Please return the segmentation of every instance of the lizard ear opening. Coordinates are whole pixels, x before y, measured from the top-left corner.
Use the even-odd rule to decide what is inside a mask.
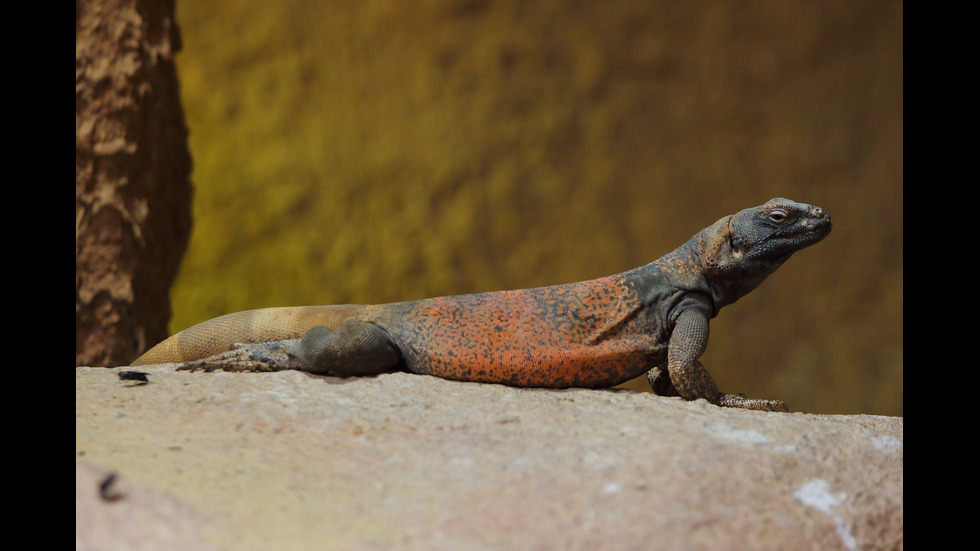
[[[738,250],[731,228],[731,214],[717,221],[703,232],[702,251],[705,268],[713,269],[724,266],[731,258],[740,256],[743,252]]]

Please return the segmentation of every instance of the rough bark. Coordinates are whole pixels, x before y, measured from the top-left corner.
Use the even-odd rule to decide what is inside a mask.
[[[169,291],[188,241],[191,223],[191,160],[187,144],[187,130],[180,100],[174,58],[181,45],[172,1],[142,0],[76,0],[76,365],[119,365],[129,363],[143,349],[166,336],[170,314]]]

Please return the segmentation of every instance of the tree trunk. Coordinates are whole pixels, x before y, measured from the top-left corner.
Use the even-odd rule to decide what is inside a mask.
[[[187,132],[173,57],[182,47],[171,0],[76,0],[76,365],[114,366],[128,364],[144,349],[165,337],[170,314],[169,291],[187,245],[191,223],[191,160],[187,144]]]

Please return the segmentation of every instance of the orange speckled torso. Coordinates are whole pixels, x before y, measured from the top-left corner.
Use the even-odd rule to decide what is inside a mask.
[[[644,309],[634,281],[622,274],[594,280],[548,287],[444,297],[367,308],[363,319],[384,328],[401,349],[407,371],[452,379],[538,387],[606,387],[621,383],[642,374],[665,359],[669,334],[657,329],[665,325],[650,317],[651,311]]]

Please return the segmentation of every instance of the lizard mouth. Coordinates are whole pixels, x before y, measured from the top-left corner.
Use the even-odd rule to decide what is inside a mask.
[[[832,223],[829,215],[821,209],[816,209],[811,214],[809,218],[802,223],[802,230],[799,235],[799,239],[810,244],[816,243],[826,237],[831,231],[832,227]]]

